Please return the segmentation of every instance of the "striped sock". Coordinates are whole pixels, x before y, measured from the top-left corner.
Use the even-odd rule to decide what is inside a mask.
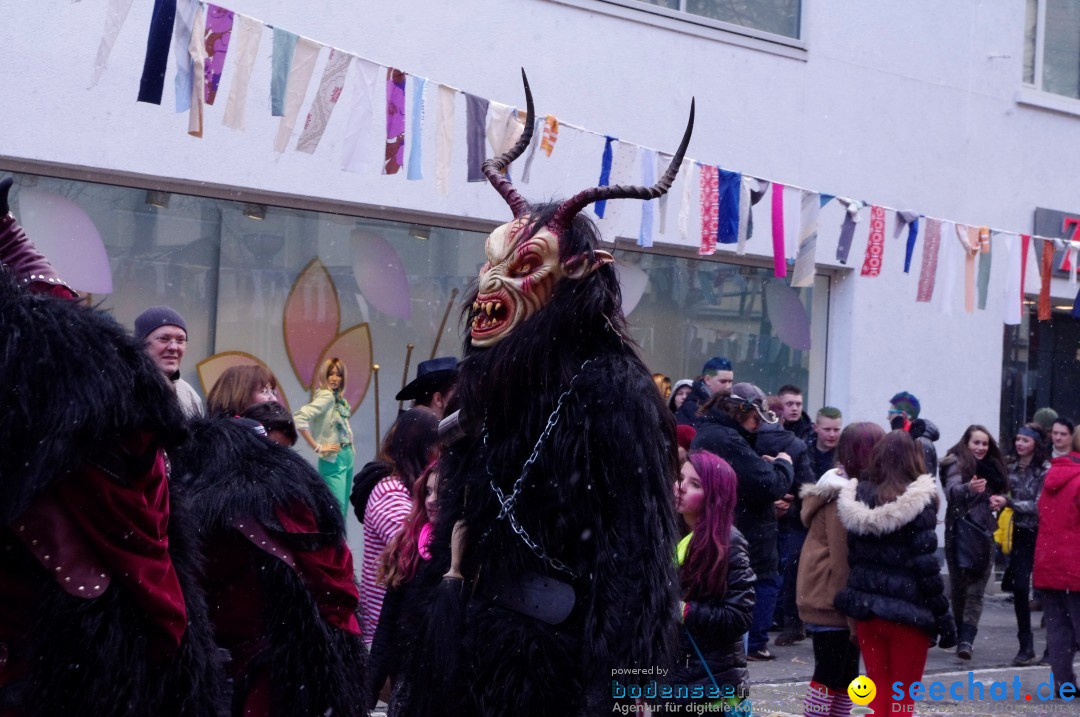
[[[832,707],[828,717],[850,717],[851,711],[853,707],[853,703],[847,695],[842,693],[834,692]]]
[[[806,696],[804,708],[804,713],[805,717],[829,717],[832,713],[834,696],[826,686],[818,682],[812,681],[809,686]]]

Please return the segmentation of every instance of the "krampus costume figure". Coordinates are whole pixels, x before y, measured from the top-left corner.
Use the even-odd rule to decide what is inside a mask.
[[[531,208],[501,172],[530,144],[533,124],[532,98],[526,80],[528,114],[521,142],[498,159],[485,162],[485,174],[511,207],[516,218],[487,237],[485,263],[465,309],[469,325],[457,393],[459,412],[443,421],[444,427],[459,423],[465,435],[445,449],[440,466],[440,503],[431,570],[437,571],[424,639],[407,664],[391,704],[392,713],[409,715],[506,716],[611,714],[613,671],[666,665],[677,625],[677,582],[674,560],[673,486],[677,472],[674,422],[629,339],[611,255],[597,249],[599,237],[594,225],[578,212],[593,201],[623,197],[654,198],[669,190],[689,141],[693,117],[671,166],[656,187],[605,187],[587,190],[563,203]],[[438,580],[450,562],[451,533],[457,520],[465,526],[460,579]]]
[[[206,590],[216,641],[230,653],[229,673],[233,681],[232,715],[248,717],[356,717],[367,713],[365,670],[366,653],[356,615],[359,599],[340,507],[316,470],[291,449],[275,443],[256,430],[262,427],[250,419],[220,417],[193,423],[191,440],[175,453],[173,474],[177,493],[189,503],[203,543]]]
[[[170,499],[164,449],[182,440],[184,419],[175,396],[140,345],[106,314],[70,301],[75,297],[7,211],[8,179],[0,183],[0,407],[0,716],[17,717],[166,715],[199,717],[218,714],[223,692],[203,596],[197,584],[196,554],[176,501]]]

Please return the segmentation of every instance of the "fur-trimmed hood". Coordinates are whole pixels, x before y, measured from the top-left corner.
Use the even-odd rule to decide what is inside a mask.
[[[800,517],[803,525],[809,527],[814,515],[826,505],[836,500],[842,489],[848,484],[848,478],[837,469],[832,469],[823,474],[817,482],[804,484],[798,492],[801,500]]]
[[[842,523],[849,532],[859,535],[869,535],[880,536],[895,532],[914,520],[929,506],[933,505],[937,499],[935,479],[929,474],[923,474],[909,485],[903,494],[894,501],[881,505],[872,507],[857,497],[858,480],[850,479],[840,492],[838,503],[838,512]]]

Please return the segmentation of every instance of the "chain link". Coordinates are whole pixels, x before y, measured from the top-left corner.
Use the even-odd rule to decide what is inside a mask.
[[[545,427],[537,441],[531,454],[524,464],[521,473],[515,482],[510,496],[506,496],[492,477],[490,485],[501,507],[496,520],[508,520],[512,531],[539,559],[548,563],[553,569],[567,574],[574,578],[578,577],[577,573],[564,563],[555,558],[548,556],[542,546],[531,538],[525,528],[518,522],[514,508],[532,466],[538,458],[543,446],[558,423],[565,400],[570,396],[577,380],[587,366],[594,359],[587,359],[572,378],[567,388],[558,398],[556,407],[549,416]],[[486,446],[488,435],[485,427],[484,442]]]

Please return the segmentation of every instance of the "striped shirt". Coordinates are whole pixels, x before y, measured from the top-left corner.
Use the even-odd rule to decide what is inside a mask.
[[[386,588],[375,581],[379,559],[386,547],[402,529],[411,508],[410,493],[396,476],[389,476],[379,481],[370,495],[365,508],[363,524],[363,544],[361,578],[361,607],[363,639],[369,647],[372,643],[378,623]]]

